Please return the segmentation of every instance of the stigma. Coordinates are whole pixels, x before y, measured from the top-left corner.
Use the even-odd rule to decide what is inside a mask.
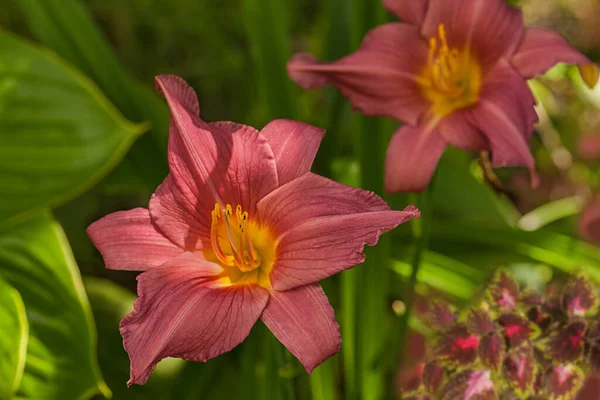
[[[232,206],[227,204],[224,208],[217,202],[211,214],[212,219],[211,228],[211,244],[214,254],[221,263],[229,267],[235,267],[242,272],[250,272],[260,267],[261,263],[260,257],[254,246],[250,237],[249,221],[249,216],[247,212],[243,211],[239,204],[236,209],[234,216]]]

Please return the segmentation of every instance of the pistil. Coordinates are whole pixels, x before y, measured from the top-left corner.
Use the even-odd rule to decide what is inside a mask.
[[[260,257],[256,251],[251,241],[248,226],[248,213],[243,211],[240,205],[236,206],[235,224],[233,221],[233,211],[231,205],[227,204],[223,209],[217,202],[214,209],[211,214],[212,218],[211,231],[211,244],[215,255],[220,262],[227,266],[236,267],[242,272],[249,272],[254,270],[260,266]],[[225,236],[230,248],[231,255],[225,252],[221,246],[220,237],[221,221],[224,226],[226,232]]]

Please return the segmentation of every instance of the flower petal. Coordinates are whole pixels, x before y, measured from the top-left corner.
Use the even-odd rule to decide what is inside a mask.
[[[444,23],[447,34],[448,43],[451,48],[470,48],[480,64],[487,69],[502,57],[507,57],[513,54],[518,46],[523,35],[523,18],[520,10],[507,4],[505,0],[430,0],[428,10],[423,22],[422,31],[423,37],[438,37],[438,26]]]
[[[419,216],[418,210],[411,206],[403,211],[380,211],[355,214],[330,216],[315,218],[288,231],[280,239],[276,252],[276,261],[271,272],[270,279],[275,290],[285,290],[311,283],[317,282],[339,272],[364,262],[365,256],[362,251],[365,244],[372,246],[376,244],[379,237],[382,233],[390,230],[412,218]]]
[[[170,76],[160,76],[156,79],[159,90],[165,95],[171,111],[171,123],[169,143],[169,160],[171,175],[167,184],[163,184],[151,201],[150,210],[153,220],[164,234],[180,246],[191,250],[190,245],[196,238],[192,238],[176,223],[169,223],[170,214],[158,215],[164,207],[151,202],[177,203],[182,210],[177,215],[187,212],[189,220],[197,220],[198,224],[192,226],[190,230],[204,230],[204,236],[208,236],[209,217],[215,203],[239,205],[252,216],[255,208],[256,202],[278,186],[275,160],[271,149],[265,138],[256,129],[246,126],[229,122],[209,124],[203,122],[192,110],[196,109],[188,94],[194,92],[181,79]]]
[[[258,203],[257,207],[260,220],[269,225],[278,236],[283,234],[293,228],[314,218],[328,216],[390,210],[386,202],[374,193],[344,185],[310,172],[292,181],[272,192]]]
[[[267,290],[252,286],[222,286],[217,278],[221,269],[218,265],[204,260],[192,253],[186,253],[169,263],[141,274],[138,278],[138,298],[135,302],[134,310],[121,321],[120,330],[124,340],[124,346],[129,355],[131,363],[129,385],[133,383],[144,384],[159,361],[166,357],[174,357],[203,362],[232,349],[245,339],[266,305],[268,298]]]
[[[266,139],[272,149],[277,167],[279,184],[280,186],[310,171],[311,167],[324,134],[325,130],[305,123],[282,119],[271,121],[260,132]]]
[[[539,178],[535,171],[535,162],[530,152],[528,142],[534,129],[533,125],[537,119],[534,108],[534,99],[524,79],[505,61],[500,61],[486,76],[478,103],[467,111],[469,122],[479,129],[488,139],[492,153],[492,159],[494,167],[513,166],[524,166],[529,169],[534,187],[539,183]]]
[[[270,329],[280,342],[284,344],[293,355],[297,357],[309,373],[328,358],[339,351],[341,342],[339,326],[335,319],[334,311],[329,303],[326,295],[321,287],[317,284],[311,284],[283,292],[273,291],[261,317],[266,326]]]
[[[534,77],[543,73],[559,62],[579,65],[584,79],[588,86],[594,87],[598,80],[599,71],[598,66],[594,64],[580,52],[569,44],[566,39],[556,32],[548,29],[538,28],[530,28],[525,31],[523,39],[512,59],[512,63],[519,73],[528,79]]]
[[[437,128],[427,133],[424,126],[415,127],[404,125],[393,136],[387,149],[385,175],[385,184],[387,192],[419,192],[424,190],[428,185],[433,175],[435,168],[447,145]]]
[[[438,129],[440,134],[447,143],[453,146],[466,151],[480,151],[489,148],[489,144],[486,138],[481,131],[468,122],[466,114],[464,110],[458,110],[443,118],[438,124]]]
[[[178,247],[157,231],[151,222],[148,210],[141,208],[131,210],[112,213],[95,222],[88,227],[87,233],[102,255],[107,268],[118,270],[132,270],[143,271],[160,265],[178,256],[184,251]]]
[[[427,60],[428,46],[424,39],[419,35],[418,28],[409,24],[391,23],[374,28],[367,34],[360,48],[354,53],[330,64],[320,63],[310,55],[302,54],[294,56],[289,62],[287,68],[291,78],[298,84],[306,89],[321,87],[328,83],[337,87],[352,103],[357,108],[367,115],[387,116],[415,125],[428,106],[428,101],[424,98],[418,85],[419,75]]]
[[[400,19],[415,25],[420,25],[425,15],[429,0],[383,0],[383,4],[384,8],[393,13]]]
[[[214,201],[209,197],[196,197],[192,191],[182,191],[175,182],[173,174],[169,174],[152,196],[149,203],[150,214],[155,225],[174,242],[187,251],[199,250],[210,245],[210,228],[211,224],[210,215],[206,210],[214,206]]]

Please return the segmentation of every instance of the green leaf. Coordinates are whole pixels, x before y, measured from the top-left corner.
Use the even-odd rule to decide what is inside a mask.
[[[0,377],[0,399],[10,399],[16,391],[21,381],[24,368],[29,329],[26,316],[24,304],[18,292],[4,281],[0,279],[0,333]]]
[[[91,187],[118,163],[138,135],[145,129],[143,125],[134,125],[123,118],[95,87],[92,83],[52,54],[39,49],[6,32],[0,30],[0,148],[0,225],[7,220],[23,219],[25,215],[49,205],[53,206],[66,201]]]
[[[97,366],[95,348],[96,340],[94,323],[78,270],[63,231],[48,212],[42,212],[26,222],[0,234],[0,277],[20,293],[26,308],[30,334],[23,378],[17,393],[19,399],[69,400],[86,399],[97,393],[110,397],[110,391],[103,381]]]
[[[19,5],[32,32],[43,44],[74,65],[91,79],[127,119],[138,122],[147,121],[152,125],[151,131],[135,143],[123,163],[127,168],[135,173],[137,179],[153,190],[169,171],[165,155],[167,145],[169,116],[165,102],[155,92],[148,89],[147,85],[142,85],[136,81],[123,69],[112,48],[85,8],[81,0],[22,0]],[[132,182],[119,167],[113,177],[111,173],[111,184],[114,185],[120,181],[127,183]]]

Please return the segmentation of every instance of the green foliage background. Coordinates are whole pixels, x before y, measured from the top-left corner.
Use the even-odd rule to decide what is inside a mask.
[[[518,185],[518,170],[500,171],[500,177],[515,194],[512,198],[494,192],[485,181],[473,155],[451,149],[443,157],[429,196],[383,194],[384,150],[398,123],[386,119],[366,118],[352,111],[347,101],[332,89],[306,93],[290,82],[284,67],[292,53],[307,50],[326,60],[334,60],[357,48],[366,30],[393,19],[376,0],[291,1],[287,0],[241,0],[222,2],[203,0],[4,0],[0,6],[0,269],[0,399],[68,400],[110,397],[117,399],[309,399],[340,400],[397,398],[396,376],[403,361],[411,362],[406,350],[409,328],[428,334],[428,329],[409,313],[416,297],[444,296],[460,307],[469,303],[498,266],[509,267],[521,281],[540,288],[557,275],[583,270],[600,279],[600,248],[580,240],[575,224],[581,208],[598,184],[598,165],[578,161],[575,150],[579,135],[597,127],[600,92],[586,91],[572,69],[561,65],[532,85],[545,115],[532,146],[545,182],[555,185],[566,180],[580,188],[556,197],[550,190],[533,192]],[[380,193],[396,209],[415,202],[424,217],[383,237],[377,247],[367,249],[367,263],[323,282],[342,328],[342,351],[309,375],[260,323],[236,350],[203,364],[163,360],[146,385],[125,388],[130,366],[118,331],[118,320],[131,310],[135,291],[135,273],[107,271],[84,231],[90,223],[111,212],[146,205],[150,195],[167,174],[166,151],[169,113],[162,99],[152,90],[153,76],[164,73],[181,75],[198,91],[202,116],[207,121],[230,120],[261,127],[274,118],[293,118],[328,128],[314,170],[331,178]],[[520,1],[528,21],[559,29],[594,60],[600,59],[600,43],[588,40],[590,25],[580,11],[586,0],[570,6],[558,1]],[[553,165],[553,149],[546,139],[550,128],[575,160],[566,172]]]

